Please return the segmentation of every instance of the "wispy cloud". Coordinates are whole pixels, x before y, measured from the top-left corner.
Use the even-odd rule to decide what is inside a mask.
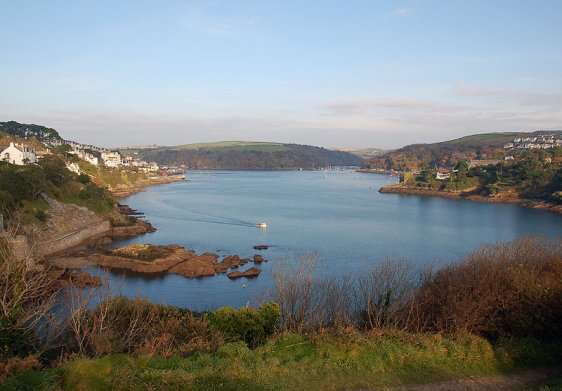
[[[349,126],[377,129],[384,128],[412,134],[428,132],[434,136],[441,133],[461,135],[469,133],[488,131],[517,131],[560,128],[562,123],[562,94],[535,94],[521,91],[513,97],[504,101],[492,101],[480,98],[491,96],[495,97],[513,93],[498,89],[462,89],[462,96],[472,98],[467,103],[453,99],[442,100],[398,98],[359,98],[332,102],[322,108],[335,123],[345,123]],[[411,137],[410,143],[416,139]]]
[[[554,106],[562,108],[562,93],[556,93],[538,92],[507,89],[496,88],[484,86],[478,86],[463,84],[458,84],[453,89],[456,95],[461,97],[476,98],[493,98],[498,100],[511,101],[515,103],[523,105],[542,106]]]
[[[398,8],[391,12],[391,15],[398,16],[402,16],[407,15],[413,13],[414,9],[413,8],[405,7],[403,8]]]

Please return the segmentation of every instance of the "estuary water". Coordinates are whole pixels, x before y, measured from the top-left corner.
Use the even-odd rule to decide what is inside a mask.
[[[149,188],[120,202],[145,213],[145,217],[157,228],[156,232],[118,243],[119,246],[132,243],[178,244],[198,252],[213,252],[223,256],[236,254],[246,258],[260,252],[268,262],[262,264],[263,273],[255,279],[230,280],[223,274],[193,280],[175,275],[148,277],[136,274],[111,273],[112,286],[124,295],[145,297],[155,302],[181,306],[196,310],[208,310],[227,305],[237,307],[256,302],[271,285],[271,268],[282,259],[309,255],[318,256],[322,273],[333,274],[365,271],[387,259],[403,259],[419,265],[429,262],[444,264],[456,260],[484,243],[507,241],[526,235],[543,235],[550,238],[560,238],[562,234],[562,216],[512,205],[492,204],[444,198],[377,193],[380,187],[397,181],[397,177],[359,173],[349,171],[288,171],[284,172],[224,171],[191,171],[187,173],[188,181]],[[252,247],[261,244],[270,245],[268,250],[257,252]],[[255,224],[262,221],[267,222],[268,229],[256,228]],[[251,262],[240,270],[254,266]]]

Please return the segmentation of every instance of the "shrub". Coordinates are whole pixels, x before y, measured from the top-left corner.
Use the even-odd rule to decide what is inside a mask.
[[[205,316],[211,328],[219,331],[231,339],[244,341],[249,347],[253,348],[265,342],[266,338],[275,332],[280,314],[279,306],[275,303],[271,302],[263,305],[258,309],[250,308],[243,308],[236,310],[230,307],[224,307]]]
[[[188,311],[175,307],[154,304],[139,298],[131,299],[123,297],[109,298],[104,292],[100,293],[103,299],[94,310],[88,310],[91,301],[87,298],[82,290],[73,289],[69,304],[74,308],[67,322],[66,340],[63,344],[68,351],[90,356],[124,353],[143,355],[159,355],[165,357],[188,354],[194,351],[212,351],[224,341],[219,333],[210,329],[205,322]]]
[[[17,357],[13,357],[5,358],[0,359],[0,385],[3,380],[10,376],[13,376],[19,373],[32,370],[37,370],[41,368],[41,363],[36,355],[32,355],[24,358]]]
[[[541,338],[562,338],[562,304],[562,242],[549,242],[535,238],[523,238],[510,243],[483,246],[458,262],[442,269],[431,279],[422,285],[414,299],[420,304],[420,322],[426,330],[450,332],[465,331],[491,337],[506,336],[510,337],[531,336]]]
[[[48,216],[45,211],[41,210],[37,210],[35,213],[35,216],[39,221],[44,222],[47,220]]]
[[[77,176],[77,181],[83,184],[87,184],[91,182],[90,177],[86,174],[84,173],[82,173]]]

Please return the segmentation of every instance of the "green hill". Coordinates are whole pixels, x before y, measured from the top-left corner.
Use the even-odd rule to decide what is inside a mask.
[[[514,138],[531,137],[541,134],[559,134],[562,138],[562,131],[537,131],[535,132],[513,132],[476,134],[452,140],[430,144],[412,144],[364,161],[362,167],[369,169],[402,170],[418,169],[423,164],[427,164],[448,167],[453,166],[461,160],[482,159],[501,159],[506,156],[508,150],[503,148],[504,144],[511,142]]]
[[[56,130],[52,128],[48,128],[44,126],[32,124],[22,124],[15,121],[10,121],[6,122],[0,122],[0,131],[8,135],[20,137],[22,138],[35,137],[39,139],[47,139],[54,138],[59,139],[61,138],[59,134]]]
[[[363,159],[351,153],[340,151],[334,151],[319,147],[305,145],[262,142],[232,141],[222,141],[222,142],[191,144],[169,147],[163,147],[140,149],[123,149],[122,153],[129,154],[137,151],[141,157],[149,161],[154,161],[162,165],[185,165],[190,168],[203,169],[248,169],[263,170],[306,169],[314,169],[332,166],[360,166]]]
[[[263,152],[282,152],[288,150],[287,146],[281,143],[263,142],[233,141],[222,141],[218,142],[189,144],[171,147],[176,150],[199,150],[203,149],[212,150],[231,150],[240,151]]]

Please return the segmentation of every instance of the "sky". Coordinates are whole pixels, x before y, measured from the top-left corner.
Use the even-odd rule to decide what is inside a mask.
[[[413,143],[441,141],[487,131],[525,131],[562,128],[562,1],[484,0],[299,0],[200,0],[194,1],[0,0],[0,120],[39,124],[56,128],[64,138],[108,147],[147,144],[170,145],[227,140],[292,142],[330,147],[365,147],[394,148]]]

